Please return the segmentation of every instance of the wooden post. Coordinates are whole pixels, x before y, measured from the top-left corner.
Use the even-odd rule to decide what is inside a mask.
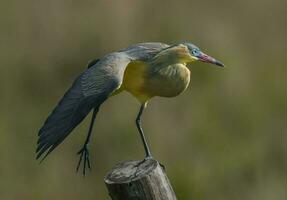
[[[123,162],[115,166],[106,176],[104,180],[112,200],[176,200],[175,194],[165,173],[164,169],[162,167],[159,162],[153,159],[149,159],[142,161],[131,161]]]

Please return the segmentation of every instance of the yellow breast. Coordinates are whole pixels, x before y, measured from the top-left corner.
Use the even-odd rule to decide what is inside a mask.
[[[167,66],[159,68],[151,68],[151,69],[148,76],[149,77],[145,84],[146,88],[146,89],[152,96],[173,97],[178,95],[184,91],[187,87],[189,85],[190,79],[190,72],[188,68],[183,64],[177,63],[178,64],[174,64]]]
[[[138,99],[141,103],[145,103],[147,101],[152,97],[143,91],[143,90],[145,83],[146,78],[145,76],[148,65],[147,63],[140,61],[132,61],[127,67],[124,74],[123,81],[121,87],[117,90],[115,91],[113,95],[117,94],[125,90],[126,91],[130,93]]]
[[[154,66],[144,62],[140,61],[136,61],[130,63],[127,67],[124,74],[122,85],[112,94],[115,95],[125,90],[130,93],[134,96],[142,103],[144,103],[154,96],[171,97],[176,96],[183,92],[187,87],[190,81],[190,72],[188,68],[183,64],[175,64],[163,67]]]

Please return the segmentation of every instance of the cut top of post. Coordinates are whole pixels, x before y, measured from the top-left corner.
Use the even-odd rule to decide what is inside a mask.
[[[109,184],[117,183],[118,184],[131,182],[140,179],[147,174],[151,172],[157,167],[158,163],[156,160],[152,159],[146,159],[148,160],[140,161],[130,161],[121,163],[117,165],[107,174],[105,178],[105,182]]]

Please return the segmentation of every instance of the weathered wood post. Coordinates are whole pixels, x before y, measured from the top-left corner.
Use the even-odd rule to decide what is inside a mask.
[[[149,159],[142,161],[131,161],[123,162],[115,166],[106,176],[104,180],[112,200],[176,200],[175,194],[165,173],[164,169],[162,167],[159,162],[153,159]]]

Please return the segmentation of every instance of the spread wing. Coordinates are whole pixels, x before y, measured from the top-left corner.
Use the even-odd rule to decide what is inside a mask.
[[[71,132],[88,114],[93,108],[99,109],[100,105],[109,97],[109,95],[121,85],[125,68],[133,60],[147,60],[162,48],[166,45],[159,43],[145,43],[133,46],[115,53],[111,53],[99,60],[95,60],[89,63],[88,67],[74,82],[51,113],[38,133],[37,159],[43,156],[43,159],[57,147]]]
[[[70,89],[65,94],[56,107],[47,119],[38,134],[37,158],[38,159],[45,153],[44,158],[58,146],[69,134],[86,116],[94,108],[98,108],[116,88],[120,86],[122,79],[124,70],[130,61],[124,54],[112,54],[107,56],[85,71],[76,79]]]

